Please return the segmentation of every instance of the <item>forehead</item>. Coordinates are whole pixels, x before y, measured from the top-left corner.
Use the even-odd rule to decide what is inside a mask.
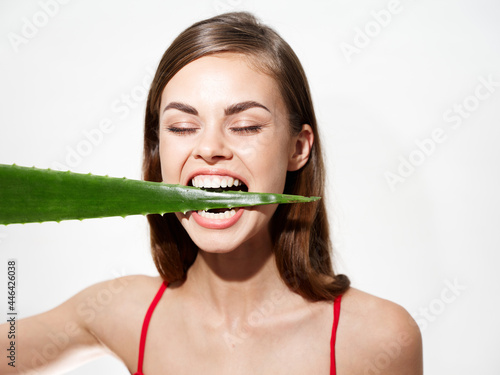
[[[283,110],[284,104],[277,83],[271,76],[256,69],[246,56],[229,53],[206,56],[189,63],[176,73],[163,90],[161,101],[161,109],[170,101],[178,101],[187,102],[192,105],[226,105],[236,102],[251,100],[262,102],[267,106],[275,107],[276,110]]]

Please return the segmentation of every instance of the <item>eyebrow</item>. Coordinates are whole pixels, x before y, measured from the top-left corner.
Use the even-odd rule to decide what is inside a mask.
[[[246,101],[242,102],[230,105],[230,106],[224,109],[225,116],[230,116],[242,112],[251,108],[256,108],[254,107],[262,108],[271,113],[271,111],[265,106],[255,101]],[[194,115],[198,115],[198,111],[193,107],[187,104],[178,102],[171,102],[164,108],[163,112],[169,109],[176,109],[183,112]]]
[[[271,112],[268,108],[261,104],[257,102],[253,101],[244,101],[246,102],[242,102],[231,105],[224,110],[225,115],[228,116],[236,114],[244,111],[248,109],[256,107],[265,109],[266,111]]]
[[[171,102],[164,108],[163,112],[167,111],[169,109],[176,109],[183,112],[194,115],[198,115],[198,111],[193,107],[189,105],[183,103],[177,102]]]

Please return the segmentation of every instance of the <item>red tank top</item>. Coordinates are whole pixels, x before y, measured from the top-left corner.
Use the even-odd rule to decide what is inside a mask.
[[[143,366],[145,344],[149,323],[154,310],[168,285],[168,282],[163,282],[149,307],[144,319],[141,334],[139,350],[138,368],[134,375],[144,375],[142,370]],[[334,299],[333,312],[334,317],[330,345],[330,375],[336,375],[335,356],[335,351],[336,333],[340,314],[341,296],[339,296]]]

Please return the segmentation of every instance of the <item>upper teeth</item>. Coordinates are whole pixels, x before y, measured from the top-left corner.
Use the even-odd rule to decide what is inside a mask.
[[[229,176],[211,175],[198,175],[192,179],[192,186],[200,188],[222,188],[244,185],[239,180]]]

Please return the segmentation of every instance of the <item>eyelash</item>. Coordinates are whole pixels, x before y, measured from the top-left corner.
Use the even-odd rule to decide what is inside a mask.
[[[260,132],[262,130],[262,126],[260,125],[251,125],[253,126],[231,128],[231,132],[232,131],[236,133],[246,133],[244,134],[256,133]],[[179,135],[184,135],[191,134],[195,133],[197,129],[195,128],[186,128],[168,127],[167,130],[172,133]]]
[[[232,131],[239,133],[245,133],[247,134],[252,133],[256,133],[261,131],[262,130],[262,126],[260,125],[251,125],[253,126],[241,127],[231,128]]]
[[[184,128],[168,127],[166,130],[175,134],[184,135],[187,133],[193,133],[197,130],[194,128]]]

